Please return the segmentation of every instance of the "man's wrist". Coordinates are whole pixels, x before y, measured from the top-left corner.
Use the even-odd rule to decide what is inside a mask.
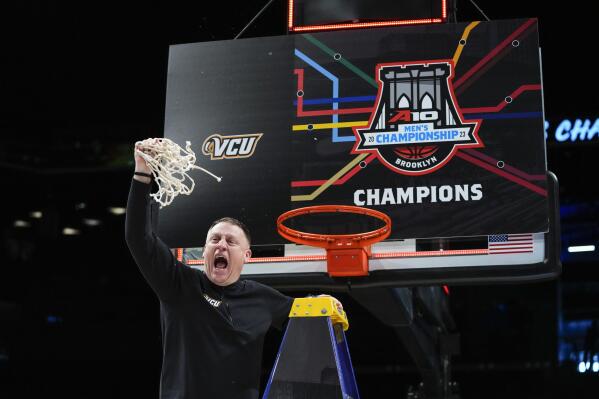
[[[143,183],[147,184],[151,183],[152,179],[152,175],[150,173],[135,171],[134,174],[133,179]]]

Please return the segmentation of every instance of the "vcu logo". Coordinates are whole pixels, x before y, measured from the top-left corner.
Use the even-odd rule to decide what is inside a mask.
[[[376,104],[370,117],[369,126],[353,129],[356,140],[352,153],[374,153],[384,165],[396,173],[407,175],[419,175],[431,173],[449,162],[459,149],[483,147],[483,143],[477,135],[481,120],[464,121],[461,111],[455,99],[452,83],[454,65],[452,60],[437,60],[433,61],[379,64],[377,70],[379,89]]]
[[[254,133],[256,134],[232,135],[226,136],[215,134],[208,137],[203,141],[202,150],[203,154],[209,156],[211,160],[238,158],[247,158],[253,155],[258,142],[261,138],[263,134],[261,133]]]
[[[206,301],[210,304],[215,307],[219,307],[222,302],[222,301],[217,300],[212,298],[206,294],[204,294],[204,297]]]

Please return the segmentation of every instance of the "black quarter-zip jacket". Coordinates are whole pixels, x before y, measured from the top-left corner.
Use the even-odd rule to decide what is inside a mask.
[[[212,283],[201,270],[189,267],[177,261],[168,247],[157,236],[152,227],[152,202],[149,197],[151,186],[133,179],[128,199],[126,217],[126,242],[142,274],[158,297],[160,304],[163,350],[163,357],[160,390],[160,399],[258,399],[264,335],[271,326],[281,329],[288,316],[293,299],[269,287],[253,281],[241,280],[223,288]]]

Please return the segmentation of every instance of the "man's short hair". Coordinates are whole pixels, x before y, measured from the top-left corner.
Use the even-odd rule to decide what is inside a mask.
[[[208,231],[209,231],[216,225],[220,223],[228,223],[237,226],[242,230],[245,235],[249,245],[251,245],[251,239],[250,232],[247,226],[242,222],[234,218],[230,217],[224,217],[214,221],[210,226]]]

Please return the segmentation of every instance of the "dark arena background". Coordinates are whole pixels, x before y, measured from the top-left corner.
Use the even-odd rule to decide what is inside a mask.
[[[169,45],[234,39],[268,1],[222,2],[82,2],[27,0],[0,4],[1,57],[0,62],[0,169],[2,202],[0,248],[0,398],[154,398],[158,396],[161,344],[158,300],[140,274],[129,253],[124,240],[124,210],[133,169],[133,146],[136,141],[164,134]],[[502,284],[450,284],[445,290],[459,337],[460,353],[452,357],[452,394],[462,398],[596,398],[599,391],[599,196],[596,172],[599,153],[599,85],[594,75],[596,23],[590,4],[581,0],[559,4],[540,1],[458,1],[448,23],[537,17],[542,58],[543,88],[548,169],[556,174],[559,181],[562,271],[558,278],[536,283]],[[336,293],[349,314],[351,326],[347,335],[361,398],[416,398],[421,377],[412,357],[393,332],[346,294]],[[237,39],[286,35],[286,1],[275,0]],[[267,379],[282,335],[275,330],[267,335],[262,378]],[[206,184],[195,190],[211,190]],[[293,296],[320,293],[307,291]]]

